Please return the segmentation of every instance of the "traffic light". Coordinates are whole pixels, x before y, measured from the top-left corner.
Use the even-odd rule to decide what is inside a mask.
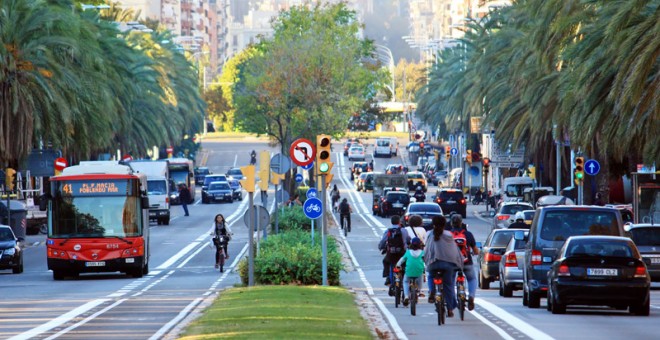
[[[17,171],[12,168],[7,168],[5,172],[6,177],[5,180],[5,186],[7,191],[13,191],[16,181],[15,175],[16,177],[16,172]]]
[[[466,152],[466,162],[470,165],[472,165],[472,151],[471,149],[467,149]]]
[[[424,142],[420,142],[419,145],[419,151],[420,155],[424,155],[425,153],[425,146]]]
[[[582,157],[576,157],[575,160],[575,176],[576,180],[582,181],[584,178],[584,158]]]
[[[259,172],[259,179],[260,177],[259,187],[261,191],[268,191],[270,172],[270,153],[267,151],[263,151],[260,153]]]
[[[284,180],[285,176],[284,174],[278,174],[272,171],[271,171],[270,175],[270,179],[273,185],[279,185],[282,180]]]
[[[483,158],[483,172],[488,174],[490,166],[490,162],[489,158]]]
[[[333,162],[331,162],[331,154],[332,156],[331,147],[331,136],[327,135],[317,135],[317,142],[316,146],[317,152],[316,164],[319,175],[325,175],[329,174],[333,166]]]
[[[451,156],[451,149],[448,145],[446,148],[446,159],[449,160]]]
[[[255,189],[255,166],[253,165],[248,165],[246,166],[240,167],[244,177],[245,178],[239,181],[244,189],[248,192],[254,193]]]

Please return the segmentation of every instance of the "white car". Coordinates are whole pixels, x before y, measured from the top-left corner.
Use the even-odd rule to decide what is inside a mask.
[[[350,161],[355,160],[359,160],[364,161],[365,159],[365,151],[364,147],[360,145],[361,146],[351,146],[351,147],[348,151],[348,160]]]

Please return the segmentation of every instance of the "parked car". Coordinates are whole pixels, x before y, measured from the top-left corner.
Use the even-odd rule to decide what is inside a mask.
[[[547,294],[548,304],[547,308],[554,314],[564,314],[568,305],[605,305],[621,310],[629,309],[629,313],[648,317],[650,310],[650,290],[651,282],[649,274],[637,248],[631,239],[626,237],[604,236],[570,236],[558,252],[558,257],[552,264],[547,273],[547,279],[549,286]]]
[[[207,168],[209,167],[196,167],[194,170],[194,176],[196,185],[202,185],[204,181],[205,176],[213,173]]]
[[[215,182],[227,182],[227,177],[228,176],[224,175],[212,174],[214,175],[209,175],[205,176],[204,181],[202,184],[202,190],[204,190],[208,187],[210,183]]]
[[[5,269],[11,269],[14,274],[22,273],[24,269],[22,251],[18,240],[10,226],[4,225],[0,225],[0,270]]]
[[[227,180],[229,184],[233,194],[233,199],[241,201],[243,197],[242,194],[242,185],[241,185],[239,180],[231,178]]]
[[[482,289],[489,289],[490,283],[499,279],[499,264],[506,247],[509,241],[513,236],[516,231],[521,229],[493,229],[483,245],[478,257],[478,262],[480,267],[480,271],[478,279],[479,287]]]
[[[660,281],[660,225],[646,224],[629,224],[624,226],[624,228],[636,245],[648,269],[652,281]]]
[[[531,204],[524,202],[502,202],[493,219],[493,229],[498,229],[507,228],[511,223],[515,222],[515,213],[526,210],[534,210],[534,208]]]
[[[434,195],[433,201],[439,205],[443,212],[447,214],[451,212],[455,212],[461,214],[462,218],[467,218],[467,202],[462,191],[457,189],[438,189],[435,196]]]
[[[220,182],[216,181],[209,183],[207,188],[202,190],[202,203],[205,204],[218,201],[225,201],[233,204],[233,191],[227,181]]]
[[[365,150],[363,146],[359,145],[354,145],[349,148],[347,156],[349,161],[355,160],[359,160],[364,161],[366,156],[365,155]]]
[[[243,180],[244,178],[244,176],[240,168],[232,168],[227,171],[226,176],[227,178],[231,178],[237,180]]]
[[[408,182],[409,190],[412,191],[416,190],[417,186],[421,185],[424,192],[427,192],[428,187],[427,182],[425,175],[421,172],[417,171],[411,171],[407,173],[406,174]]]
[[[566,240],[571,236],[584,235],[601,235],[624,236],[623,224],[618,210],[611,208],[592,206],[551,206],[537,209],[536,213],[529,232],[529,239],[525,249],[525,254],[523,268],[523,305],[533,308],[539,308],[541,297],[545,297],[548,289],[547,272],[557,256],[557,250],[561,248]]]
[[[380,216],[387,217],[395,214],[400,215],[404,215],[410,202],[410,199],[408,195],[407,191],[388,191],[384,196],[384,198],[380,206]]]
[[[526,239],[523,234],[529,232],[525,231],[515,231],[514,236],[509,241],[505,249],[499,264],[499,295],[505,297],[511,297],[514,290],[518,290],[522,289],[523,277],[522,270],[522,266],[524,258],[524,249],[526,245]],[[522,233],[521,237],[515,237],[515,233]]]
[[[418,215],[422,217],[423,221],[423,226],[427,231],[433,229],[432,224],[432,218],[435,216],[443,216],[443,212],[440,207],[436,204],[431,202],[413,202],[408,205],[406,213],[404,214],[402,222],[404,226],[407,226],[410,216],[414,215]]]

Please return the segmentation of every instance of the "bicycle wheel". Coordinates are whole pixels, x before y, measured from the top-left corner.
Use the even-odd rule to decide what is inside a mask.
[[[395,308],[399,308],[398,307],[401,302],[401,294],[402,292],[400,287],[397,283],[396,285],[395,288]]]
[[[224,270],[225,258],[225,254],[224,247],[219,247],[217,251],[220,253],[219,256],[219,262],[220,272],[223,272]]]
[[[462,322],[464,320],[465,308],[465,297],[462,293],[458,300],[458,303],[459,315]]]
[[[342,222],[343,232],[344,230],[344,235],[346,238],[348,233],[348,229],[347,225]]]
[[[416,295],[418,295],[416,287],[412,284],[411,283],[409,291],[409,295],[410,309],[411,315],[415,316],[416,314],[416,307],[418,296]]]
[[[444,299],[442,295],[442,290],[436,290],[436,308],[438,316],[438,325],[441,325],[445,323],[445,314],[446,312]]]

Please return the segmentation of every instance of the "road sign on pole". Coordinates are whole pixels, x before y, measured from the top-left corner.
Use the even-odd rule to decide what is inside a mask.
[[[299,173],[295,175],[295,182],[298,183],[302,183],[303,179],[303,175]]]
[[[307,191],[306,196],[308,199],[311,198],[317,198],[318,194],[318,191],[314,188],[309,188]]]
[[[311,219],[315,219],[321,217],[321,216],[323,212],[323,206],[321,201],[320,199],[314,197],[309,199],[309,196],[303,205],[303,209],[304,213],[307,217]]]
[[[456,156],[458,153],[458,149],[456,148],[451,148],[450,152],[452,156]]]
[[[292,161],[296,164],[300,166],[306,166],[313,162],[316,156],[316,152],[315,145],[311,141],[301,138],[294,141],[291,145],[290,150],[290,154]]]
[[[584,167],[584,171],[589,175],[593,176],[599,173],[600,167],[600,166],[599,162],[593,159],[591,159],[586,161]]]
[[[291,168],[291,160],[279,153],[274,156],[271,159],[270,165],[270,169],[277,174],[281,174],[279,175],[286,174]]]
[[[309,170],[313,168],[314,166],[314,162],[311,162],[311,163],[305,166],[301,166],[302,169],[305,170]]]

